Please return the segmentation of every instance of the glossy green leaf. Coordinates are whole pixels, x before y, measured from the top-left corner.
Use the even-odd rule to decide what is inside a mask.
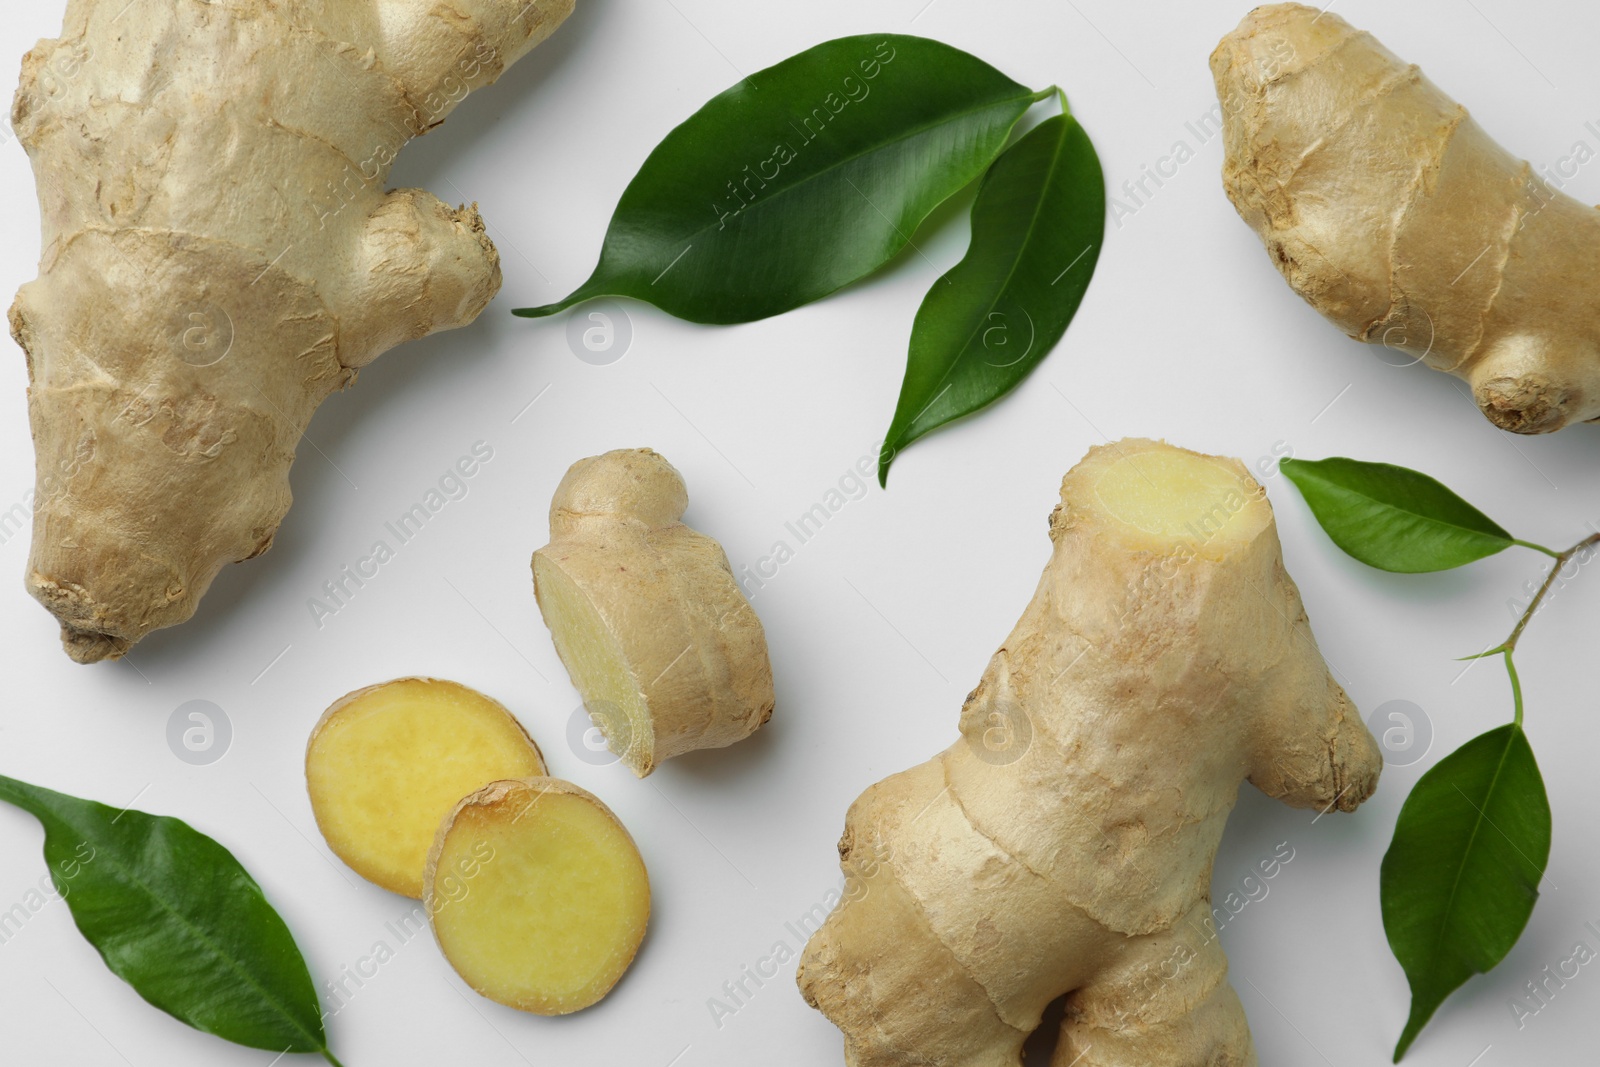
[[[1362,562],[1382,570],[1405,573],[1429,572],[1454,568],[1494,554],[1516,543],[1507,531],[1434,478],[1400,466],[1336,457],[1318,461],[1284,459],[1279,469],[1297,486],[1322,528],[1340,549]]]
[[[1475,974],[1489,971],[1509,953],[1530,917],[1548,859],[1551,840],[1551,816],[1543,781],[1531,748],[1521,727],[1512,723],[1479,736],[1439,762],[1420,779],[1402,807],[1394,837],[1382,864],[1380,888],[1384,925],[1392,951],[1406,973],[1412,993],[1411,1013],[1393,1056],[1397,1063],[1445,998]]]
[[[1040,363],[1064,334],[1088,287],[1104,236],[1105,210],[1104,179],[1096,152],[1079,123],[1068,113],[1044,121],[1001,156],[986,174],[972,209],[971,240],[966,257],[936,282],[921,306],[913,326],[907,369],[897,407],[880,456],[880,483],[885,483],[891,462],[908,444],[939,426],[980,409],[1013,389]]]
[[[1037,94],[965,52],[926,38],[875,33],[825,42],[750,76],[710,101],[657,145],[624,192],[611,221],[594,274],[560,303],[515,311],[526,318],[548,315],[595,296],[627,296],[647,301],[677,317],[703,323],[746,322],[785,312],[833,292],[875,270],[899,252],[932,209],[983,173],[1027,108],[1050,91]]]
[[[100,952],[108,967],[150,1003],[191,1026],[239,1044],[276,1052],[319,1053],[335,1066],[339,1063],[328,1049],[318,998],[305,962],[283,920],[266,900],[259,886],[225,847],[179,820],[109,807],[0,776],[0,799],[35,815],[45,830],[44,854],[54,885],[65,900],[82,935]]]

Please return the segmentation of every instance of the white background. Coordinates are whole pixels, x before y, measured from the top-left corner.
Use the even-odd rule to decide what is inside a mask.
[[[289,921],[320,983],[359,965],[381,939],[397,950],[331,1020],[331,1040],[346,1064],[840,1064],[839,1035],[792,987],[792,964],[718,1027],[707,1001],[792,934],[785,928],[841,883],[833,848],[848,802],[872,781],[924,759],[953,740],[960,702],[1028,600],[1048,551],[1045,522],[1064,471],[1107,436],[1146,435],[1254,461],[1277,450],[1393,461],[1432,472],[1528,539],[1565,547],[1600,520],[1596,428],[1525,440],[1492,429],[1454,380],[1348,341],[1292,295],[1220,191],[1221,147],[1185,127],[1215,105],[1206,56],[1247,7],[1238,2],[768,0],[587,0],[557,36],[405,154],[393,180],[479,203],[504,256],[505,292],[474,326],[389,353],[317,414],[292,477],[296,503],[268,556],[222,573],[191,623],[150,637],[121,663],[81,668],[60,653],[54,622],[22,590],[26,535],[0,544],[0,638],[9,686],[0,707],[0,771],[113,804],[181,816],[235,850]],[[581,759],[565,739],[577,701],[535,610],[528,567],[555,483],[572,460],[616,447],[650,445],[666,454],[690,482],[690,523],[720,537],[736,567],[757,562],[879,439],[895,404],[911,321],[923,293],[966,244],[960,210],[878,277],[782,318],[731,328],[699,328],[631,303],[632,349],[616,364],[589,366],[568,350],[564,320],[514,320],[508,308],[557,299],[588,275],[615,200],[658,138],[732,81],[826,38],[873,31],[923,33],[961,46],[1032,86],[1062,84],[1099,149],[1113,194],[1184,140],[1196,157],[1109,230],[1096,278],[1064,343],[1019,390],[989,411],[913,446],[896,464],[889,488],[850,501],[754,598],[770,638],[779,702],[770,727],[737,748],[676,759],[647,780]],[[358,686],[413,672],[459,679],[506,701],[541,743],[555,772],[597,792],[634,832],[649,865],[657,906],[637,964],[603,1004],[562,1020],[521,1015],[469,994],[425,937],[401,946],[385,927],[410,907],[345,870],[320,842],[305,795],[300,759],[308,730],[331,700]],[[1362,568],[1329,545],[1283,478],[1267,478],[1288,560],[1329,661],[1364,713],[1397,699],[1422,707],[1436,736],[1425,761],[1391,769],[1361,812],[1321,819],[1270,803],[1246,786],[1215,868],[1219,898],[1284,841],[1296,857],[1222,934],[1264,1064],[1387,1064],[1409,997],[1380,927],[1377,873],[1401,801],[1426,765],[1511,713],[1502,670],[1456,663],[1509,631],[1507,600],[1543,573],[1543,558],[1521,550],[1446,575],[1397,577]],[[1525,937],[1499,969],[1452,997],[1406,1060],[1421,1067],[1574,1063],[1592,1058],[1600,975],[1588,967],[1519,1031],[1507,1001],[1545,966],[1561,962],[1600,916],[1594,663],[1600,580],[1585,573],[1541,613],[1522,646],[1529,730],[1548,782],[1556,829],[1548,881]],[[1517,154],[1553,166],[1600,120],[1599,17],[1591,5],[1525,0],[1344,1],[1335,9],[1423,68]],[[107,972],[55,900],[0,945],[6,1063],[266,1066],[272,1055],[236,1048],[172,1022]],[[479,440],[495,450],[464,498],[449,505],[336,615],[316,626],[306,603]],[[34,276],[38,217],[26,156],[8,134],[0,150],[0,292]],[[0,365],[0,511],[23,498],[34,477],[18,351]],[[224,708],[234,737],[220,762],[191,767],[168,749],[168,717],[195,698]],[[44,873],[34,821],[0,810],[0,912],[24,900]],[[0,33],[7,64],[60,27],[62,0],[9,5]],[[1581,199],[1600,200],[1600,165],[1568,186]]]

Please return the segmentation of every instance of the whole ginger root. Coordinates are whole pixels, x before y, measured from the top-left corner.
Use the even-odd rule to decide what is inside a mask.
[[[1210,60],[1224,117],[1224,188],[1242,217],[1256,231],[1291,287],[1350,337],[1398,349],[1467,381],[1482,412],[1501,429],[1539,434],[1600,417],[1600,292],[1600,212],[1560,192],[1492,140],[1459,106],[1411,66],[1333,13],[1298,4],[1277,4],[1255,9],[1218,46]]]
[[[1241,464],[1149,441],[1127,440],[1095,449],[1066,476],[1049,526],[1054,551],[1029,606],[961,710],[961,739],[930,761],[871,786],[851,807],[839,848],[843,869],[858,883],[805,947],[798,979],[803,995],[844,1031],[846,1062],[854,1067],[1020,1067],[1022,1046],[1053,999],[1069,993],[1055,1067],[1252,1067],[1258,1062],[1209,912],[1214,854],[1243,780],[1297,808],[1353,810],[1374,790],[1382,762],[1375,742],[1322,660],[1294,583],[1285,572],[1270,504]]]
[[[300,438],[321,400],[354,381],[359,369],[397,343],[472,322],[500,288],[499,260],[474,208],[451,209],[424,191],[385,189],[394,156],[408,141],[438,124],[470,90],[493,81],[566,18],[570,0],[69,0],[62,34],[26,55],[12,123],[33,162],[42,213],[41,275],[21,289],[9,314],[13,335],[27,353],[37,477],[27,589],[59,618],[65,650],[80,663],[118,657],[149,631],[186,620],[221,567],[265,552],[290,502],[288,471]]]

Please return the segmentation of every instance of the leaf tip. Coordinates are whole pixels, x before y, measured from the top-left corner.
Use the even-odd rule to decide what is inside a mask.
[[[890,469],[902,446],[892,444],[887,437],[879,447],[878,479],[880,488],[887,490],[887,477]],[[892,432],[895,427],[890,427]]]
[[[518,308],[512,309],[512,314],[517,317],[532,318],[546,317],[559,311],[565,305],[559,304],[553,304],[536,307]]]
[[[1406,1024],[1397,1042],[1392,1062],[1398,1064],[1407,1052],[1448,995],[1430,997],[1432,1004],[1419,1002],[1417,992],[1413,990],[1412,1001]]]

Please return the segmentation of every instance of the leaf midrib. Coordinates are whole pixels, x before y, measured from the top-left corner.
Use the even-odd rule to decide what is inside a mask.
[[[107,855],[116,869],[120,872],[162,910],[176,919],[251,987],[257,990],[268,1004],[296,1031],[309,1038],[320,1052],[327,1048],[326,1041],[307,1030],[299,1023],[278,998],[246,971],[205,932],[163,901],[148,884],[119,860],[114,851],[107,849]],[[92,836],[72,819],[52,811],[49,817],[79,836],[81,840],[89,841]],[[46,821],[37,811],[27,808],[42,824]],[[104,957],[106,951],[98,944],[94,944],[97,951]],[[158,821],[168,817],[146,816]],[[45,825],[47,836],[50,827]]]
[[[1036,230],[1049,187],[1053,181],[1070,129],[1063,123],[1063,134],[1058,141],[1052,155],[1049,167],[1040,186],[1041,193],[1036,202],[1022,241],[1018,244],[1018,251],[1002,283],[996,289],[994,295],[979,318],[980,325],[998,305],[1001,296],[1006,292],[1017,271]],[[975,325],[964,340],[950,366],[932,385],[939,386],[947,384],[959,367],[963,356],[979,333],[979,326]],[[906,433],[914,429],[920,415],[907,425]],[[969,258],[964,256],[957,269]]]

